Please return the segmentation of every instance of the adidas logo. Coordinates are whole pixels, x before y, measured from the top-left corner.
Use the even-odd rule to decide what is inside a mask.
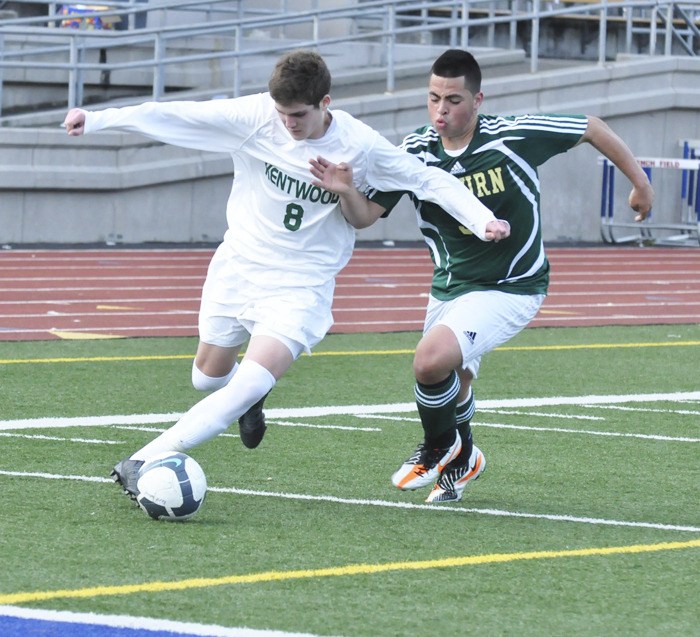
[[[463,331],[464,334],[472,345],[474,344],[477,334],[476,332],[470,331]]]
[[[466,172],[464,168],[459,162],[455,162],[450,171],[451,176],[452,175],[458,175],[462,174]]]

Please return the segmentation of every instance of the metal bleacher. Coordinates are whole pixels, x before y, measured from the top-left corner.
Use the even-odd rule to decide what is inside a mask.
[[[17,94],[22,84],[44,85],[46,95],[53,85],[65,98],[59,109],[123,97],[115,94],[114,86],[120,82],[134,101],[170,99],[175,91],[199,90],[202,97],[228,92],[236,97],[261,74],[255,60],[273,60],[286,49],[299,46],[348,51],[345,67],[356,61],[358,69],[384,72],[384,92],[395,91],[400,66],[406,62],[399,48],[412,44],[440,44],[464,48],[477,46],[526,51],[533,74],[541,68],[541,57],[569,57],[573,52],[561,53],[571,38],[570,31],[557,38],[564,25],[586,18],[596,26],[585,30],[586,45],[574,43],[572,49],[585,48],[586,58],[602,64],[619,54],[679,55],[700,55],[700,0],[610,0],[578,2],[537,0],[360,0],[356,2],[212,0],[100,0],[95,4],[0,0],[0,9],[31,7],[42,9],[31,16],[0,15],[0,125],[12,125],[21,108],[21,99],[11,102],[10,87]],[[355,52],[360,48],[377,51],[368,57]],[[209,68],[217,69],[210,82],[203,82],[210,76]],[[39,106],[33,97],[22,102]],[[71,6],[77,14],[65,16]],[[100,25],[117,25],[112,28],[96,28]]]

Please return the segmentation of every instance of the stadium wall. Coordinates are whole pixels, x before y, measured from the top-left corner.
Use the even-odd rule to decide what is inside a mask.
[[[226,229],[224,211],[232,177],[232,164],[226,155],[199,153],[156,143],[134,135],[107,132],[79,138],[68,138],[60,128],[0,128],[0,244],[69,243],[216,242]],[[602,66],[595,65],[488,79],[488,71],[483,87],[486,97],[482,112],[512,114],[535,112],[582,113],[601,116],[628,142],[636,156],[680,157],[679,140],[700,138],[700,61],[696,58],[632,57]],[[539,172],[543,186],[542,209],[545,242],[599,242],[601,173],[595,149],[586,145],[546,163]],[[426,122],[425,87],[401,92],[335,100],[332,106],[352,112],[396,143],[407,133]],[[357,233],[360,240],[408,241],[420,239],[410,208],[405,201],[389,218]],[[680,208],[677,183],[679,174],[654,175],[657,198],[654,213],[656,221],[673,221]],[[619,178],[616,199],[621,214],[630,188],[623,176]]]

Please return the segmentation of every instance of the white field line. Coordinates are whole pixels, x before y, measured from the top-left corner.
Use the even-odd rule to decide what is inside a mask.
[[[118,425],[113,427],[116,429],[134,431],[144,432],[149,433],[162,433],[167,430],[167,428],[159,427],[131,426],[120,426]],[[239,438],[239,434],[221,433],[216,437],[229,438]]]
[[[177,421],[182,414],[177,412],[167,414],[146,414],[66,418],[55,418],[51,417],[0,421],[0,430],[16,430],[34,428],[49,429],[71,427],[85,427],[119,425],[135,425],[150,424],[173,423]]]
[[[359,427],[335,425],[325,425],[288,421],[278,420],[274,420],[270,418],[267,418],[267,422],[278,426],[297,427],[319,429],[339,430],[346,431],[378,432],[383,431],[379,428],[373,427]]]
[[[211,491],[241,495],[272,497],[300,500],[333,502],[340,504],[457,512],[506,517],[526,518],[603,525],[650,528],[664,530],[700,532],[700,527],[592,518],[488,509],[466,508],[437,505],[371,500],[350,499],[331,496],[259,491],[211,486]],[[700,400],[700,392],[679,392],[668,394],[654,394],[529,398],[502,400],[480,400],[480,408],[491,409],[534,406],[615,404],[619,403]],[[47,427],[98,426],[174,422],[180,414],[160,414],[74,418],[47,418],[6,421],[0,421],[0,429],[10,430]],[[267,410],[268,418],[314,417],[334,415],[346,415],[382,417],[381,414],[415,413],[415,403],[396,403],[383,405],[361,405],[300,408],[281,408]],[[75,480],[112,484],[112,479],[99,477],[62,475],[0,470],[0,475],[66,480]],[[479,425],[573,433],[593,433],[588,431],[575,431],[559,428],[518,427],[510,425]],[[639,434],[623,434],[616,432],[595,432],[601,435],[628,436],[661,439],[668,438]]]
[[[374,506],[378,507],[458,513],[466,513],[499,517],[523,518],[596,525],[643,528],[663,530],[700,533],[700,527],[648,522],[642,522],[552,514],[545,514],[484,508],[468,508],[440,505],[364,499],[342,498],[334,496],[262,491],[229,487],[221,487],[209,486],[207,490],[217,493],[259,497],[269,497],[303,501],[326,502],[355,506]],[[111,478],[88,476],[52,474],[40,472],[24,472],[0,470],[0,475],[15,477],[61,480],[114,484]]]
[[[233,628],[214,625],[175,621],[158,618],[139,617],[118,615],[105,615],[93,613],[79,613],[68,611],[60,611],[24,608],[13,606],[0,606],[0,617],[10,617],[47,622],[66,623],[65,631],[59,634],[71,635],[80,634],[71,625],[84,624],[127,629],[133,630],[138,629],[157,632],[159,634],[166,632],[184,636],[201,637],[316,637],[307,633],[286,632],[274,630],[266,630],[243,628]],[[31,624],[26,626],[26,635],[35,634]]]
[[[0,432],[0,437],[29,439],[51,441],[72,442],[86,444],[115,445],[122,444],[123,441],[117,441],[100,439],[68,438],[55,436],[20,434],[4,432]]]
[[[667,410],[636,407],[625,407],[617,405],[595,405],[583,404],[579,406],[584,408],[623,411],[628,411],[650,413],[661,413],[683,415],[700,415],[700,411],[694,410],[679,410],[671,409]]]
[[[587,420],[598,421],[605,420],[605,417],[568,414],[552,413],[542,412],[526,411],[512,410],[496,409],[494,410],[483,410],[503,415],[520,415],[533,416],[545,418],[555,418],[579,420]],[[482,410],[481,406],[478,407]]]
[[[485,427],[506,429],[525,430],[544,432],[565,433],[587,435],[609,437],[629,438],[660,441],[700,443],[700,438],[695,438],[654,434],[627,433],[591,430],[572,429],[553,427],[541,427],[491,423],[479,423],[477,427]]]
[[[669,436],[654,434],[647,434],[627,433],[603,431],[575,429],[554,427],[541,427],[525,425],[519,425],[496,423],[488,423],[480,422],[472,425],[481,428],[490,428],[520,430],[544,432],[564,433],[586,435],[615,437],[644,439],[677,442],[700,442],[700,438],[694,438]],[[378,419],[408,422],[420,422],[420,418],[408,417],[399,417],[385,416],[377,414],[357,415],[358,418]]]
[[[565,405],[610,405],[634,403],[663,402],[674,402],[690,400],[700,400],[700,391],[664,393],[608,395],[566,396],[479,400],[479,409],[503,409],[534,408]],[[24,419],[0,420],[0,431],[35,428],[89,427],[98,426],[154,424],[172,423],[178,420],[183,413],[165,413],[161,414],[142,414],[72,417],[48,417]],[[274,408],[265,410],[266,417],[271,419],[310,418],[337,415],[347,415],[416,413],[415,402],[369,405],[338,405],[292,408]]]
[[[265,422],[279,426],[296,427],[347,431],[380,432],[381,428],[371,427],[361,427],[338,425],[326,425],[277,420],[273,420],[267,417]],[[161,433],[165,431],[165,428],[148,427],[138,426],[115,426],[116,429],[130,430],[148,432]],[[222,433],[217,437],[226,437],[239,438],[239,434],[230,434]],[[10,435],[8,434],[0,434],[1,435]]]
[[[541,514],[493,509],[468,508],[439,505],[373,500],[350,499],[331,496],[318,496],[277,492],[268,492],[243,489],[212,487],[211,492],[230,493],[240,495],[275,497],[296,500],[331,502],[341,504],[384,507],[417,510],[423,510],[459,513],[468,513],[501,517],[525,518],[599,525],[648,528],[662,530],[700,532],[700,527],[642,522],[638,522],[564,515],[546,514]]]

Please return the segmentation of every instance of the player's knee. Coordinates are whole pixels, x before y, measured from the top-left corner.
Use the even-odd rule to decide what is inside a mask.
[[[214,391],[220,389],[228,384],[233,374],[234,370],[222,377],[213,377],[205,374],[193,363],[192,370],[192,384],[194,388],[200,391]]]
[[[413,369],[414,375],[417,381],[423,384],[434,384],[440,382],[445,379],[453,368],[441,358],[438,353],[433,350],[423,350],[417,349],[413,362]]]
[[[440,338],[435,338],[433,332],[430,333],[433,337],[421,339],[417,346],[413,361],[414,376],[419,383],[429,385],[440,383],[446,379],[452,371],[462,368],[462,353],[459,344],[455,338],[448,338],[452,334],[443,330],[442,334],[439,334]]]
[[[439,324],[428,331],[418,343],[413,361],[413,369],[416,380],[421,383],[427,385],[439,383],[445,380],[452,371],[462,367],[462,353],[460,344],[452,329],[445,325]]]

